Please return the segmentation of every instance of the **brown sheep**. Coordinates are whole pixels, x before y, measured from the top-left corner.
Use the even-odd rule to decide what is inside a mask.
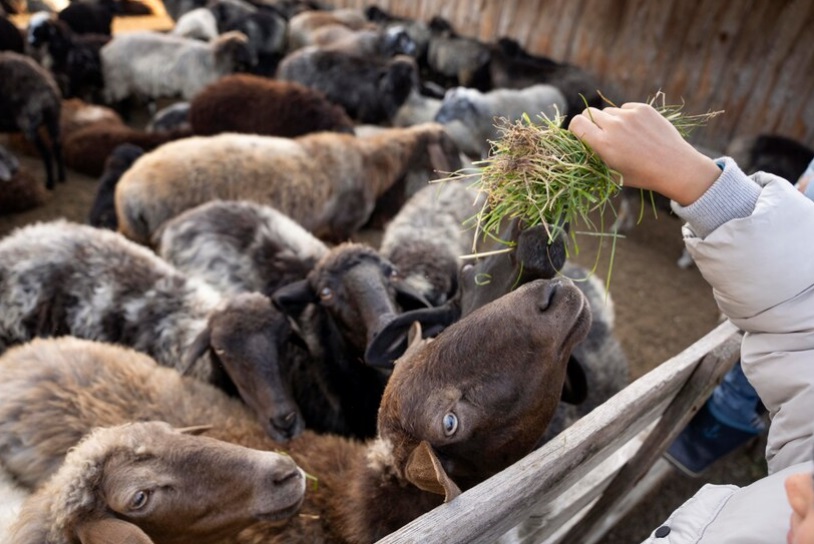
[[[0,145],[0,215],[5,214],[23,212],[43,205],[46,200],[46,189],[39,183],[25,170],[20,170],[18,159],[4,147]]]
[[[307,489],[301,515],[283,525],[259,522],[225,543],[373,542],[496,473],[530,452],[541,438],[560,398],[570,350],[583,339],[590,325],[590,312],[580,291],[567,279],[533,281],[485,306],[443,331],[432,341],[420,340],[420,330],[414,330],[407,353],[397,361],[380,406],[377,437],[364,443],[329,435],[303,434],[286,444],[285,450],[304,471],[317,477],[317,486]],[[47,467],[57,465],[71,446],[90,428],[141,419],[162,419],[175,426],[212,424],[206,435],[256,449],[273,450],[283,449],[269,438],[241,406],[205,384],[193,382],[154,364],[125,360],[116,347],[71,350],[55,339],[13,351],[0,360],[0,421],[9,421],[0,438],[13,441],[14,449],[0,448],[4,464],[18,476],[42,477]],[[490,342],[483,342],[484,331],[491,331]]]
[[[191,135],[191,131],[185,129],[163,132],[149,132],[132,128],[126,125],[100,123],[96,123],[74,132],[64,140],[64,152],[66,165],[75,170],[88,176],[99,177],[104,173],[107,159],[118,146],[127,143],[135,145],[145,151],[152,150],[167,142],[186,137]]]
[[[24,502],[16,522],[10,529],[10,540],[18,544],[86,544],[108,542],[171,544],[181,538],[201,544],[216,543],[259,520],[285,520],[298,511],[305,492],[304,474],[289,457],[275,453],[258,451],[173,429],[167,423],[152,421],[95,429],[69,452],[58,472]],[[207,469],[207,477],[200,478],[199,468]]]
[[[122,177],[116,188],[116,210],[120,232],[138,243],[148,244],[152,234],[163,223],[187,209],[215,199],[252,201],[273,206],[299,223],[319,238],[330,241],[344,241],[368,220],[379,198],[395,185],[412,169],[432,169],[449,172],[461,165],[458,152],[441,125],[430,123],[406,128],[392,128],[363,139],[344,134],[322,132],[291,139],[256,135],[234,134],[189,138],[169,143],[139,158]]]
[[[226,132],[250,133],[274,136],[295,137],[314,132],[323,131],[354,133],[354,124],[341,106],[332,103],[320,92],[293,82],[277,81],[255,75],[237,74],[224,77],[204,88],[190,103],[189,120],[195,134],[205,136]]]

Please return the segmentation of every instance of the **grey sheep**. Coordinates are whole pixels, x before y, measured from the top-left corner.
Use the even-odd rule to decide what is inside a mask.
[[[2,51],[0,55],[0,133],[22,132],[28,141],[33,142],[42,158],[46,175],[46,187],[52,191],[55,187],[55,179],[64,182],[66,178],[61,148],[60,129],[61,93],[53,77],[30,57],[10,51]],[[39,132],[41,125],[46,128],[48,135],[48,144]],[[56,178],[53,169],[54,161],[56,165]]]
[[[276,75],[277,79],[296,82],[323,92],[329,100],[342,106],[350,117],[361,123],[386,124],[394,117],[398,109],[406,100],[412,88],[418,86],[418,71],[414,58],[404,55],[397,55],[391,58],[368,56],[336,49],[308,46],[287,55],[279,64]]]
[[[256,63],[256,57],[251,51],[246,36],[241,33],[233,32],[223,34],[211,42],[204,42],[156,32],[143,31],[117,35],[101,49],[102,68],[105,85],[104,92],[105,100],[112,105],[132,96],[153,99],[165,97],[179,97],[188,101],[206,85],[225,75],[246,69]]]
[[[462,257],[473,252],[474,230],[472,221],[481,208],[483,196],[466,181],[450,181],[431,184],[416,192],[387,226],[384,231],[379,251],[394,264],[405,282],[421,293],[434,306],[439,306],[455,296],[458,288],[457,281],[458,271],[463,264]]]
[[[286,318],[273,308],[270,299],[257,293],[225,298],[204,283],[188,278],[147,249],[131,242],[118,233],[61,220],[21,227],[0,241],[0,350],[36,337],[69,335],[127,345],[152,356],[160,363],[191,375],[241,397],[256,412],[268,431],[284,441],[302,430],[296,424],[296,409],[282,379],[279,365],[290,331]]]
[[[120,232],[134,241],[148,245],[153,232],[164,222],[190,208],[215,199],[233,200],[240,199],[271,205],[302,225],[320,239],[336,242],[344,241],[368,221],[380,197],[390,190],[412,170],[433,168],[442,172],[451,172],[460,165],[459,153],[441,125],[432,123],[406,128],[393,128],[368,138],[358,138],[352,135],[326,132],[311,134],[292,139],[239,134],[187,138],[168,143],[138,159],[122,177],[116,189],[116,208]]]
[[[276,289],[304,277],[328,251],[327,246],[286,215],[271,207],[246,201],[226,201],[216,200],[190,209],[168,221],[156,232],[152,244],[160,256],[181,271],[205,281],[225,296],[247,292],[259,292],[271,296]]]
[[[540,84],[522,89],[497,89],[484,93],[472,88],[458,87],[448,90],[444,97],[441,107],[436,115],[435,120],[442,123],[458,120],[471,130],[475,138],[481,145],[481,158],[488,156],[492,141],[496,141],[500,135],[497,126],[501,117],[510,122],[520,120],[523,114],[528,114],[532,121],[538,121],[537,116],[543,114],[550,119],[555,119],[557,115],[566,114],[567,103],[563,93],[556,87],[546,84]]]

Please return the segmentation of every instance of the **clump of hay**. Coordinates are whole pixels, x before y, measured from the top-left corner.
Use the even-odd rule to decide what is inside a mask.
[[[592,149],[562,125],[563,117],[558,115],[553,119],[538,114],[539,121],[533,121],[527,113],[523,118],[512,123],[505,119],[498,121],[499,138],[491,143],[489,158],[475,163],[477,171],[463,170],[452,174],[448,179],[478,178],[473,185],[486,195],[484,206],[470,221],[475,228],[475,239],[481,236],[499,239],[500,226],[507,220],[518,218],[529,228],[541,224],[546,225],[551,240],[558,238],[570,226],[569,233],[574,249],[578,251],[575,236],[579,232],[574,226],[580,224],[591,234],[617,236],[605,232],[604,221],[607,212],[617,215],[611,200],[622,188],[624,180],[620,174],[608,167]],[[684,104],[670,105],[666,103],[664,93],[658,92],[648,103],[672,123],[685,138],[694,130],[722,112],[713,112],[697,115],[688,115],[683,112]],[[599,213],[600,220],[598,225],[591,218],[595,211]]]

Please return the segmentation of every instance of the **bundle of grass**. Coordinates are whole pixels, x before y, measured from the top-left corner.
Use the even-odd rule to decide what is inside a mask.
[[[575,236],[579,232],[615,235],[604,227],[608,209],[616,216],[612,198],[623,188],[624,180],[619,173],[609,168],[593,150],[562,125],[563,117],[558,115],[551,119],[541,114],[535,123],[527,114],[513,123],[501,119],[499,139],[491,142],[491,150],[487,159],[474,163],[477,168],[475,186],[486,195],[484,206],[474,219],[477,236],[499,238],[499,233],[506,220],[518,218],[529,227],[545,224],[552,240],[563,234],[567,228],[575,251],[579,251]],[[648,102],[670,121],[685,138],[696,128],[721,112],[692,115],[683,114],[683,105],[669,105],[661,92]],[[454,173],[449,179],[465,178],[474,175],[471,170]],[[597,211],[600,219],[598,223],[591,219]],[[584,225],[584,230],[579,231],[575,225]]]

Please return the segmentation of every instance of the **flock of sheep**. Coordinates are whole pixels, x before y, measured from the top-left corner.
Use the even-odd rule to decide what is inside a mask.
[[[530,55],[508,38],[489,45],[459,34],[440,17],[426,23],[398,18],[372,6],[366,10],[327,9],[305,0],[210,0],[206,4],[165,2],[176,24],[171,31],[110,34],[109,3],[77,2],[58,13],[35,13],[25,29],[0,27],[0,131],[11,133],[9,149],[0,147],[0,180],[21,190],[0,192],[3,211],[41,203],[42,192],[65,180],[65,167],[99,178],[98,191],[86,225],[61,219],[21,227],[0,240],[0,502],[6,509],[0,540],[17,544],[335,542],[373,542],[513,463],[627,385],[627,360],[613,333],[613,305],[601,282],[567,259],[564,239],[550,240],[547,229],[507,221],[501,235],[513,248],[474,237],[471,224],[484,198],[468,181],[430,182],[487,155],[496,116],[515,118],[527,111],[567,117],[597,98],[592,76],[577,67]],[[39,153],[45,165],[45,184],[21,169],[14,153]],[[155,112],[145,130],[127,124],[134,107]],[[378,228],[382,237],[376,248],[356,238],[364,228]],[[73,27],[68,12],[83,11],[91,29]],[[155,103],[176,100],[156,112]]]

